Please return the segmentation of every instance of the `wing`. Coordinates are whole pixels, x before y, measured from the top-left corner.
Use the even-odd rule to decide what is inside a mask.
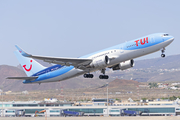
[[[82,68],[88,65],[92,62],[92,59],[80,58],[73,58],[57,57],[41,56],[32,55],[27,53],[17,46],[16,47],[19,51],[24,57],[28,57],[42,60],[46,62],[58,64],[63,65],[70,66],[70,65],[74,66],[78,68]]]
[[[25,80],[30,80],[30,81],[34,80],[38,78],[38,76],[34,76],[30,77],[8,77],[5,79],[12,79]]]

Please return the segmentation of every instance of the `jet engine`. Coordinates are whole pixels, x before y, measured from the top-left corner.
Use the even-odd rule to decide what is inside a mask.
[[[134,66],[134,60],[127,60],[129,61],[122,62],[118,64],[111,68],[114,70],[124,70],[130,68]]]
[[[92,67],[104,67],[110,63],[109,57],[107,56],[101,56],[103,57],[99,57],[95,59],[94,59],[90,65]]]

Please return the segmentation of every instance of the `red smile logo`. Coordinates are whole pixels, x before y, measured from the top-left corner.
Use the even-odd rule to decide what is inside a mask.
[[[26,65],[23,65],[24,69],[29,72],[32,68],[32,64],[31,64],[29,69],[26,68]],[[32,62],[32,60],[29,61]]]

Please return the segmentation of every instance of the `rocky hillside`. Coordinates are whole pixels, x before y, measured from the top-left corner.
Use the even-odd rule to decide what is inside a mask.
[[[159,82],[170,81],[168,82],[180,81],[180,55],[171,55],[173,56],[168,56],[165,58],[157,58],[142,60],[135,61],[135,66],[132,68],[124,71],[120,71],[110,72],[109,74],[117,78],[126,79],[132,79],[136,81],[143,82]]]
[[[71,79],[64,81],[52,83],[43,83],[39,85],[40,84],[25,84],[21,83],[24,81],[20,80],[10,80],[5,78],[12,76],[14,77],[19,76],[26,76],[26,74],[20,69],[16,67],[4,65],[1,65],[0,68],[0,88],[1,90],[3,85],[3,89],[6,91],[10,90],[11,91],[15,91],[32,90],[42,90],[59,89],[63,88],[66,89],[75,89],[86,88],[97,87],[101,86],[105,83],[108,82],[105,80],[97,80],[96,78],[92,79],[84,79],[83,77],[79,77]],[[112,80],[110,80],[107,81],[111,81]]]
[[[180,54],[176,55],[167,56],[164,58],[159,57],[159,58],[148,59],[135,61],[135,65],[134,69],[141,69],[139,68],[144,69],[150,68],[159,69],[174,69],[172,68],[177,69],[179,69],[180,67]]]
[[[81,76],[71,79],[64,81],[53,83],[45,83],[40,85],[36,84],[29,84],[27,85],[23,84],[21,80],[10,80],[6,79],[7,77],[14,76],[26,76],[22,69],[18,68],[20,66],[16,67],[5,65],[0,65],[0,89],[2,89],[2,85],[5,91],[9,90],[12,91],[34,90],[43,90],[67,88],[68,89],[92,88],[97,88],[102,86],[107,83],[105,82],[111,82],[112,80],[113,82],[109,84],[110,87],[112,83],[114,87],[119,87],[120,83],[124,85],[120,87],[127,87],[131,86],[131,84],[135,85],[140,84],[137,82],[154,82],[171,81],[169,82],[175,81],[179,81],[180,75],[180,55],[172,55],[174,56],[169,56],[165,58],[159,58],[143,60],[135,61],[135,67],[124,71],[117,71],[107,70],[106,74],[107,73],[110,77],[111,78],[108,80],[99,80],[98,75],[102,73],[98,72],[94,73],[95,77],[92,79],[85,79]],[[120,79],[125,79],[129,81],[124,81],[119,80]],[[115,81],[114,81],[113,80],[117,78],[118,78],[118,84],[117,82],[116,84],[117,80]],[[51,65],[47,64],[45,65],[49,66]]]

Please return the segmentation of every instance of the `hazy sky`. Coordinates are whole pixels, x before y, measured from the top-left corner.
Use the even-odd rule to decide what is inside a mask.
[[[78,57],[109,47],[146,35],[159,32],[166,32],[175,37],[175,41],[171,45],[166,48],[166,56],[180,53],[180,46],[179,48],[180,40],[180,0],[47,0],[0,0],[0,56],[1,54],[0,65],[5,64],[15,66],[19,64],[13,52],[17,49],[13,46],[15,45],[19,46],[29,53],[36,55],[40,55],[62,57]],[[144,57],[141,59],[148,58],[160,57],[161,51]]]

